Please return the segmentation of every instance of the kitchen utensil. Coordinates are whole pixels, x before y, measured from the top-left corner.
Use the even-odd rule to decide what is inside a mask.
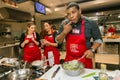
[[[32,66],[37,67],[42,67],[44,65],[44,61],[42,60],[35,60],[37,61],[33,61],[31,64]]]
[[[10,73],[8,76],[10,80],[24,80],[28,77],[26,76],[29,76],[30,72],[30,69],[18,69],[20,70],[16,70]]]
[[[6,64],[0,64],[0,65],[5,66],[13,67],[15,66],[10,64],[4,63]]]
[[[60,65],[54,72],[51,77],[52,78],[54,78],[59,70],[60,70]]]
[[[49,61],[49,59],[44,59],[46,60],[37,60],[32,62],[31,65],[35,67],[43,67],[45,62]],[[51,56],[50,58],[52,58]]]
[[[4,56],[0,56],[0,59],[4,58]]]
[[[84,78],[90,77],[96,74],[96,72],[92,72],[92,73],[87,74],[81,77]]]
[[[23,68],[24,70],[26,67],[27,61],[25,61]]]
[[[2,58],[0,61],[0,65],[8,66],[15,67],[19,65],[19,63],[16,58]]]
[[[79,61],[85,58],[83,57],[81,57],[77,59]]]

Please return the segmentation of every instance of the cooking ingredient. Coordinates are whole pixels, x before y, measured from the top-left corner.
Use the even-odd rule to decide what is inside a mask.
[[[83,68],[83,65],[81,64],[76,60],[74,60],[67,62],[63,63],[63,68],[67,70],[75,70]]]
[[[101,64],[101,71],[99,73],[99,80],[108,80],[108,74],[106,72],[106,65],[105,64]]]

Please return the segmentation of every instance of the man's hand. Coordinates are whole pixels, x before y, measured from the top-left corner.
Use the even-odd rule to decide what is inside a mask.
[[[63,31],[64,34],[68,34],[72,29],[71,23],[73,22],[69,22],[68,24],[64,24],[63,26],[64,30]]]
[[[56,41],[60,43],[63,42],[63,41],[68,33],[72,30],[72,28],[71,23],[73,22],[69,22],[68,24],[64,23],[63,26],[64,29],[63,30],[56,38]]]
[[[93,56],[93,52],[90,50],[86,50],[88,51],[85,51],[84,56],[83,54],[82,58],[86,57],[84,58],[90,58],[91,60]]]

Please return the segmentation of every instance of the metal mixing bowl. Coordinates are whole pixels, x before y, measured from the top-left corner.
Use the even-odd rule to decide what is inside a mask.
[[[68,65],[69,67],[74,65],[70,65],[71,61],[67,62],[66,62],[62,64],[63,71],[68,75],[71,76],[78,76],[83,72],[84,66],[81,62],[79,62],[75,63],[79,65],[74,67],[77,67],[74,69],[69,69],[65,67],[64,66],[64,65]]]
[[[43,67],[44,63],[44,61],[42,60],[37,60],[35,61],[34,61],[30,64],[33,66],[39,67]]]

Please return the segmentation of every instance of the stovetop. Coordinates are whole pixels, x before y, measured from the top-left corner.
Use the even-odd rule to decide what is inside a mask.
[[[29,79],[26,80],[35,80],[35,78],[37,78],[41,76],[51,68],[52,67],[47,66],[45,69],[41,68],[38,68],[30,67],[31,74],[29,78]],[[13,68],[12,67],[4,66],[0,66],[0,80],[9,80],[8,77],[9,73],[13,71]]]
[[[8,71],[12,69],[11,68],[7,66],[0,66],[0,73],[3,73]]]
[[[6,80],[6,76],[8,76],[8,74],[12,71],[11,68],[12,67],[4,66],[0,66],[0,80]]]

